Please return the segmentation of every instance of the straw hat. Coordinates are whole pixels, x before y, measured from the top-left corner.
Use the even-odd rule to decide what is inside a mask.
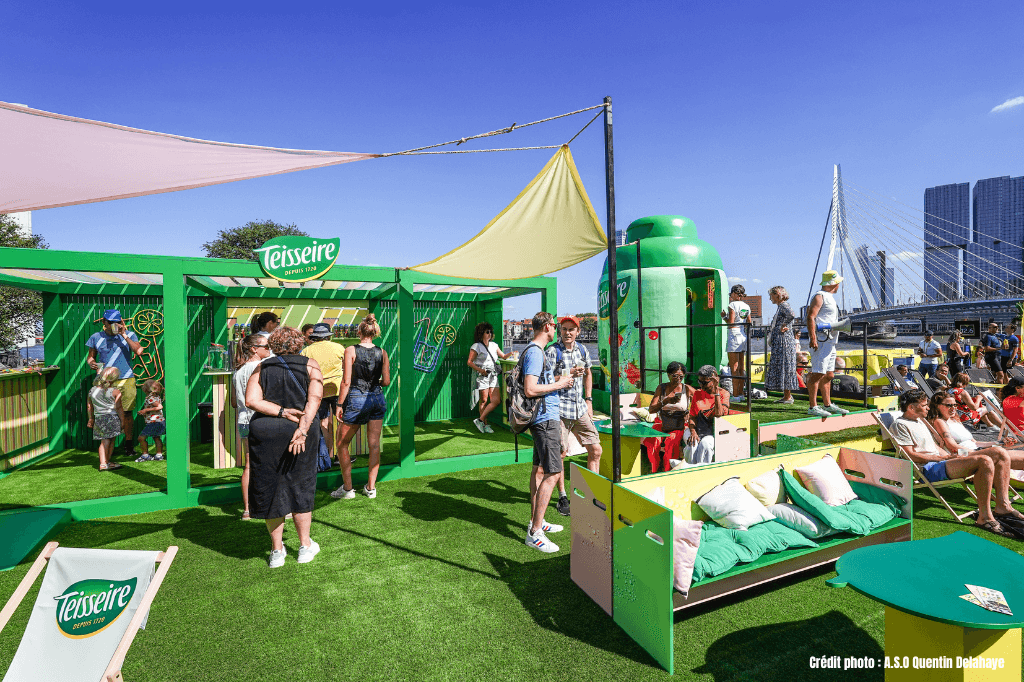
[[[823,273],[820,285],[821,287],[836,285],[842,282],[844,278],[835,270],[828,270]]]

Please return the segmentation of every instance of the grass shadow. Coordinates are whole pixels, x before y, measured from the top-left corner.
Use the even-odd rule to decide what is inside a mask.
[[[506,504],[525,503],[530,503],[529,492],[494,479],[478,480],[470,480],[453,477],[446,477],[428,482],[429,487],[445,495],[461,495],[491,502]]]
[[[884,651],[875,639],[858,626],[847,616],[837,611],[830,611],[819,616],[801,621],[778,623],[736,630],[708,646],[705,658],[707,663],[692,670],[694,674],[709,675],[717,682],[738,680],[785,681],[791,680],[832,682],[837,679],[883,679],[885,670],[877,667],[877,661],[884,656]],[[875,670],[848,670],[829,668],[810,668],[810,657],[838,656],[840,661],[847,657],[866,657],[876,660]]]
[[[655,669],[661,668],[648,653],[631,639],[592,599],[570,579],[569,554],[526,562],[519,562],[505,557],[483,552],[487,559],[537,625],[551,631]]]
[[[182,510],[177,516],[177,521],[172,527],[172,533],[175,537],[209,549],[224,556],[245,560],[265,556],[269,546],[269,536],[265,523],[261,521],[240,522],[235,511],[238,505],[225,505],[225,515],[211,515],[208,507],[199,507]]]
[[[520,541],[525,537],[525,520],[521,523],[511,521],[506,515],[493,509],[444,495],[424,492],[401,491],[394,494],[401,502],[400,509],[410,516],[422,521],[433,522],[442,521],[452,518],[471,523],[490,529],[507,538]]]

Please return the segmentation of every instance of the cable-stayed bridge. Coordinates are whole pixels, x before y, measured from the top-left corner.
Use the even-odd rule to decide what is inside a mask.
[[[909,319],[926,321],[959,316],[972,319],[994,317],[1004,321],[1016,316],[1015,307],[1024,297],[1024,255],[1020,238],[1005,240],[999,235],[982,233],[966,214],[957,222],[924,211],[844,181],[839,166],[834,166],[833,194],[810,293],[816,291],[821,270],[837,269],[845,280],[836,301],[854,323]],[[821,264],[823,254],[828,258]]]

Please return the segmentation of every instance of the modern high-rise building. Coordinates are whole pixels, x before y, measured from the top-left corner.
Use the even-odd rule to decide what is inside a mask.
[[[980,180],[975,184],[973,194],[973,229],[964,264],[964,277],[968,296],[988,297],[1003,296],[1018,296],[1024,293],[1024,270],[1022,244],[1024,240],[1024,177],[1004,177]]]
[[[626,244],[627,234],[627,230],[618,230],[618,228],[615,232],[615,246],[622,246]]]
[[[971,240],[970,183],[959,183],[927,188],[924,194],[924,292],[926,300],[955,300],[963,297],[964,268],[964,251]]]
[[[854,250],[854,256],[866,283],[874,297],[876,305],[890,306],[894,304],[894,268],[886,266],[886,251],[878,251],[873,254],[869,254],[867,245],[861,245]],[[872,307],[862,294],[861,301],[861,308],[867,308]]]

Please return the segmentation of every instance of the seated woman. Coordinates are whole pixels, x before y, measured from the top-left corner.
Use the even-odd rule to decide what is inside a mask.
[[[690,403],[694,389],[684,383],[686,375],[686,368],[682,363],[673,361],[667,367],[669,382],[660,384],[655,391],[648,409],[649,414],[658,414],[653,427],[668,436],[644,438],[643,442],[653,472],[671,470],[671,460],[680,460],[679,447],[687,436],[686,428]],[[659,454],[663,447],[664,453],[659,464]]]
[[[962,372],[953,377],[953,384],[948,393],[954,398],[959,419],[964,424],[973,427],[977,427],[982,423],[992,426],[999,427],[1001,422],[996,415],[990,414],[987,408],[983,406],[983,402],[980,397],[974,398],[967,392],[966,388],[970,383],[970,377],[966,372]]]
[[[804,374],[810,366],[810,354],[805,351],[800,351],[796,353],[797,359],[797,375],[799,388],[806,389],[806,384],[804,378]]]
[[[705,365],[697,372],[700,389],[695,392],[691,400],[689,434],[687,440],[689,444],[684,451],[684,458],[688,464],[701,464],[713,462],[715,455],[714,419],[729,414],[730,393],[719,386],[719,375],[713,366]]]
[[[1024,470],[1024,453],[1015,450],[1011,452],[995,443],[976,441],[973,436],[961,423],[957,413],[957,404],[950,394],[944,391],[938,391],[930,398],[927,418],[941,438],[939,445],[946,449],[951,453],[962,455],[970,453],[985,455],[996,460],[1005,457],[1009,457],[1011,470]]]

